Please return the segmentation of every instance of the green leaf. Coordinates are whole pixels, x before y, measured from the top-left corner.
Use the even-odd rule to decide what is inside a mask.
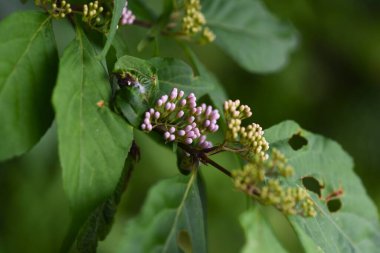
[[[278,19],[273,16],[259,0],[238,0],[234,1],[226,0],[216,0],[212,1],[203,1],[203,11],[207,20],[207,24],[216,35],[216,44],[226,51],[236,62],[249,71],[254,72],[272,72],[278,70],[284,66],[290,53],[295,47],[297,43],[297,39],[295,31],[290,25],[281,23]]]
[[[172,253],[177,252],[187,252],[191,250],[198,253],[207,252],[205,233],[204,215],[200,196],[196,170],[190,176],[178,176],[174,178],[163,180],[150,189],[148,196],[139,215],[128,223],[125,239],[124,246],[120,252],[132,252],[136,253],[143,252],[168,252]]]
[[[124,87],[117,91],[116,96],[116,104],[118,108],[124,116],[134,127],[139,128],[141,121],[142,114],[149,108],[149,104],[153,103],[156,97],[157,85],[156,77],[154,68],[145,60],[130,56],[122,56],[115,64],[113,72],[117,74],[122,73],[128,73],[128,75],[132,77],[133,87]]]
[[[272,229],[269,223],[265,219],[258,208],[252,208],[244,213],[240,217],[240,222],[245,232],[246,239],[246,243],[242,249],[242,253],[250,253],[254,252],[267,253],[274,253],[272,252],[281,253],[286,253],[286,251],[273,233]]]
[[[114,39],[112,43],[112,45],[115,49],[116,50],[116,54],[117,58],[119,58],[128,53],[130,53],[129,52],[126,39],[119,33],[121,32],[117,33],[116,32]]]
[[[265,131],[265,135],[271,146],[279,149],[287,156],[289,163],[295,167],[295,183],[302,184],[302,178],[306,176],[316,178],[321,184],[321,195],[320,199],[317,194],[311,193],[318,213],[315,218],[290,217],[290,221],[298,234],[303,245],[308,252],[377,252],[380,245],[380,229],[376,207],[367,194],[360,180],[353,171],[353,163],[351,159],[339,144],[326,138],[306,131],[292,121],[285,121]],[[330,212],[325,201],[335,194],[335,199],[342,203],[341,209],[335,212]],[[297,138],[299,143],[295,146]]]
[[[215,75],[208,70],[204,65],[198,58],[194,52],[188,47],[186,47],[185,50],[196,72],[199,76],[198,78],[198,82],[202,84],[210,84],[207,86],[209,86],[213,87],[213,91],[208,93],[209,96],[211,100],[214,104],[219,110],[220,112],[223,112],[223,106],[224,103],[227,99],[227,95],[223,87],[219,82]],[[223,113],[220,116],[224,117]]]
[[[149,62],[156,68],[160,89],[163,93],[169,93],[173,88],[177,88],[183,90],[188,94],[193,91],[198,97],[200,97],[211,92],[214,88],[212,83],[208,82],[201,82],[198,77],[195,76],[191,67],[187,64],[181,60],[172,58],[152,58]]]
[[[53,116],[53,112],[50,101],[51,94],[57,74],[58,57],[54,39],[50,17],[41,12],[31,11],[26,12],[18,12],[6,18],[0,22],[0,114],[1,121],[0,128],[0,137],[1,141],[0,150],[0,160],[4,160],[23,153],[33,146],[41,137],[51,124]]]
[[[101,53],[101,58],[104,58],[106,55],[111,45],[112,45],[113,39],[115,35],[118,28],[119,21],[121,17],[123,8],[124,8],[126,0],[115,0],[113,1],[114,5],[112,13],[112,17],[109,31],[108,33],[106,42],[102,52]]]
[[[102,64],[98,60],[94,49],[81,30],[77,28],[76,38],[66,49],[60,63],[57,87],[54,91],[53,101],[56,112],[57,120],[60,159],[63,171],[63,185],[74,213],[74,220],[80,223],[98,206],[105,200],[112,195],[121,176],[125,159],[131,146],[133,135],[132,128],[120,117],[113,113],[107,105],[107,102],[103,105],[97,105],[101,101],[108,101],[111,92],[109,83]]]
[[[155,12],[152,10],[155,9],[151,7],[152,3],[146,3],[146,1],[140,0],[136,0],[128,2],[128,6],[130,10],[131,9],[136,16],[142,19],[146,20],[150,20],[152,21],[156,19],[157,18]]]
[[[144,60],[139,58],[127,55],[123,56],[124,57],[119,58],[117,62],[115,63],[114,72],[129,72],[134,74],[141,82],[141,79],[146,78],[148,79],[154,76],[154,71],[152,68],[151,64]]]
[[[130,154],[126,160],[125,165],[122,176],[120,178],[117,186],[112,196],[106,200],[94,210],[87,220],[80,233],[78,237],[77,248],[81,253],[88,252],[96,252],[97,245],[98,240],[104,240],[110,231],[112,227],[118,204],[119,204],[122,195],[127,187],[137,158],[133,156],[133,152],[136,151],[136,145],[134,148],[132,145]]]

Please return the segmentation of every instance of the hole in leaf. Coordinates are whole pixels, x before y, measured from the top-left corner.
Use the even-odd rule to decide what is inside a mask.
[[[313,177],[309,176],[302,178],[302,182],[304,186],[306,189],[315,193],[321,198],[321,190],[323,187],[318,180]]]
[[[334,198],[336,199],[332,199],[327,202],[327,206],[329,211],[332,212],[336,212],[340,210],[342,206],[342,203],[340,199],[338,198]]]
[[[308,144],[308,143],[307,139],[300,135],[302,134],[298,133],[296,134],[295,134],[290,138],[288,142],[292,149],[294,150],[298,150],[302,148],[304,146]]]
[[[181,230],[178,234],[177,238],[177,242],[178,246],[181,250],[181,251],[185,253],[189,253],[193,252],[192,247],[191,239],[189,233],[185,230]]]

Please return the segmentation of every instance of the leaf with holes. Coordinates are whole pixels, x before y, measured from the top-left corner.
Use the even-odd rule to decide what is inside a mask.
[[[150,189],[148,196],[139,215],[128,223],[123,249],[119,252],[132,252],[136,253],[153,252],[173,253],[176,252],[196,252],[198,253],[207,252],[204,217],[203,209],[200,194],[198,177],[196,171],[187,176],[178,176],[174,178],[163,180]]]
[[[53,112],[50,100],[51,95],[55,82],[57,71],[58,54],[57,54],[52,26],[50,17],[42,12],[29,11],[27,12],[18,12],[6,18],[0,22],[0,114],[1,121],[0,128],[0,137],[1,141],[0,150],[0,160],[4,160],[23,153],[33,146],[41,137],[51,124],[53,117]]]
[[[76,38],[66,49],[60,63],[57,87],[54,91],[53,101],[56,112],[59,144],[59,152],[63,173],[63,185],[74,213],[74,220],[81,224],[86,216],[105,200],[112,195],[122,174],[123,166],[132,142],[133,135],[132,128],[123,119],[112,112],[106,103],[111,93],[106,73],[100,61],[96,57],[96,52],[81,30],[77,27]]]
[[[270,128],[265,131],[265,135],[271,146],[279,149],[287,156],[289,163],[295,167],[295,183],[301,184],[305,183],[306,188],[310,186],[310,182],[306,182],[303,178],[309,178],[321,193],[321,197],[313,193],[315,189],[310,191],[318,213],[315,218],[290,217],[289,219],[298,234],[303,245],[308,252],[376,252],[380,246],[380,229],[376,207],[366,193],[361,181],[354,173],[352,160],[342,148],[336,142],[304,130],[294,122],[286,121]],[[294,145],[294,138],[298,139],[298,145]]]
[[[270,253],[274,252],[279,253],[286,253],[286,251],[278,240],[274,234],[270,225],[265,219],[258,208],[253,208],[243,213],[240,217],[240,222],[245,232],[246,239],[246,243],[243,248],[241,252],[244,253],[260,252],[261,253]]]
[[[223,49],[239,64],[246,69],[253,72],[270,72],[278,70],[285,65],[290,52],[294,49],[297,43],[297,38],[294,29],[289,25],[282,23],[269,13],[263,4],[258,0],[238,0],[234,1],[226,0],[216,0],[212,1],[203,1],[203,10],[207,20],[207,24],[216,35],[216,39],[215,43]]]

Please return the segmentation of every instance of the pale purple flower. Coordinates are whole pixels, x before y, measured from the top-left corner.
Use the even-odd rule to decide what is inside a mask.
[[[170,99],[173,100],[177,98],[178,92],[177,88],[174,88],[171,93],[170,95]]]
[[[120,19],[121,24],[123,25],[127,25],[133,24],[136,18],[134,14],[133,14],[131,10],[129,10],[127,6],[128,6],[128,1],[126,1],[125,5],[122,11],[122,15]]]
[[[182,110],[177,113],[177,118],[179,118],[183,117],[184,113],[184,111]]]
[[[192,130],[194,128],[190,125],[188,125],[185,127],[185,131],[188,132]]]
[[[165,103],[166,103],[168,99],[168,95],[165,95],[161,97],[162,102]]]
[[[183,130],[180,130],[177,132],[178,136],[183,136],[187,133]]]
[[[158,99],[154,108],[150,108],[144,115],[145,116],[141,125],[141,129],[149,132],[156,126],[163,130],[163,136],[166,141],[173,142],[171,141],[181,142],[189,145],[192,144],[202,148],[207,148],[212,146],[211,142],[207,141],[207,134],[218,131],[219,127],[216,122],[220,117],[219,112],[211,106],[207,106],[204,102],[199,107],[196,103],[197,99],[194,93],[190,93],[186,98],[183,98],[185,94],[182,90],[175,88],[167,95],[163,95]]]

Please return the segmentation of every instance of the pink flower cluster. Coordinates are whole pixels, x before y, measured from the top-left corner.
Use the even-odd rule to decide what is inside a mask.
[[[212,133],[218,131],[219,127],[217,121],[220,117],[218,110],[214,109],[210,106],[203,103],[198,107],[196,101],[196,96],[191,92],[186,98],[183,91],[176,88],[174,88],[169,95],[164,95],[159,99],[158,99],[154,108],[150,108],[146,113],[141,127],[142,130],[149,132],[158,127],[163,133],[163,137],[167,142],[171,142],[175,141],[187,144],[194,144],[202,148],[209,148],[213,145],[206,137],[208,133]]]
[[[122,15],[120,20],[122,25],[133,24],[136,18],[132,11],[127,8],[128,4],[128,1],[126,1],[125,5],[122,11]]]

